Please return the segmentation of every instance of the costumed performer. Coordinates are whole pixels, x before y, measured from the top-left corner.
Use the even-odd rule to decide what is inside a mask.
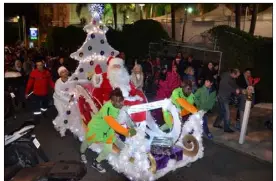
[[[58,74],[60,77],[55,83],[55,91],[53,96],[54,102],[54,104],[58,112],[58,114],[56,118],[54,119],[58,119],[61,115],[62,114],[66,112],[66,107],[71,100],[72,100],[72,96],[67,93],[63,91],[63,86],[66,85],[67,80],[68,82],[68,77],[69,73],[67,69],[63,66],[61,66],[58,70]]]
[[[106,159],[108,155],[112,152],[112,146],[116,139],[115,131],[116,132],[123,135],[127,137],[136,135],[136,131],[133,129],[127,129],[120,125],[118,121],[116,120],[119,116],[120,110],[123,106],[124,98],[120,89],[116,87],[110,94],[110,101],[105,103],[97,114],[93,116],[92,120],[88,123],[88,130],[86,133],[86,138],[81,145],[80,151],[81,153],[81,159],[83,163],[87,163],[87,158],[86,160],[85,152],[89,147],[93,143],[104,143],[103,149],[95,160],[94,159],[91,166],[103,174],[106,170],[101,166],[100,162]]]
[[[215,103],[216,99],[216,92],[212,87],[214,80],[214,78],[210,76],[206,78],[203,86],[196,91],[194,95],[195,99],[195,103],[196,107],[200,110],[203,110],[207,112],[211,110],[213,107]],[[212,140],[213,136],[210,132],[208,126],[208,116],[205,114],[203,117],[203,130],[206,135],[210,140],[211,138]]]
[[[191,113],[192,115],[198,111],[196,107],[194,105],[194,95],[192,92],[192,85],[191,81],[185,80],[181,82],[181,87],[174,89],[170,98],[173,104],[179,109],[181,117],[182,117],[182,121],[186,121]],[[162,110],[163,112],[163,116],[166,124],[165,124],[159,128],[164,131],[172,128],[173,120],[172,115],[166,110]]]
[[[110,57],[107,62],[107,71],[106,73],[102,73],[99,67],[99,65],[96,65],[95,70],[95,74],[92,78],[92,81],[95,88],[93,92],[93,96],[97,98],[102,104],[109,100],[110,94],[113,89],[117,88],[117,87],[121,89],[124,99],[124,105],[126,106],[130,106],[139,104],[147,102],[146,101],[146,99],[142,91],[139,90],[135,88],[135,87],[131,82],[130,76],[127,70],[124,66],[124,60],[123,60],[119,58]],[[145,120],[146,118],[146,113],[144,112],[139,112],[141,113],[136,113],[131,115],[132,120],[135,122],[141,122]]]

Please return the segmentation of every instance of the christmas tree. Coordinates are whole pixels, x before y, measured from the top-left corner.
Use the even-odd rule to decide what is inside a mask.
[[[79,65],[73,74],[68,81],[81,80],[86,81],[87,79],[90,80],[92,74],[95,66],[97,64],[101,65],[102,68],[105,72],[106,68],[106,63],[109,56],[116,56],[120,53],[111,47],[107,41],[106,37],[106,33],[108,29],[101,20],[101,16],[103,12],[103,4],[90,4],[89,7],[89,11],[91,12],[92,18],[91,22],[84,27],[84,31],[87,33],[87,37],[85,41],[81,47],[75,52],[69,56],[74,59],[79,61]]]
[[[64,136],[67,128],[82,140],[85,132],[82,123],[77,100],[79,96],[79,89],[84,93],[86,91],[82,91],[82,87],[77,85],[82,85],[86,83],[91,83],[91,79],[94,73],[95,67],[98,63],[105,72],[107,64],[107,59],[111,56],[116,56],[120,53],[111,47],[107,41],[105,33],[109,30],[108,29],[101,20],[101,16],[103,12],[103,4],[89,4],[89,10],[91,13],[92,18],[91,22],[84,27],[84,31],[87,33],[87,37],[85,41],[81,47],[75,52],[69,56],[74,59],[79,61],[79,64],[75,71],[65,84],[64,83],[63,92],[65,97],[72,96],[76,97],[74,102],[68,103],[67,110],[63,113],[59,113],[59,115],[53,122],[56,129],[60,132],[61,136]],[[87,95],[85,99],[89,101],[89,96]]]

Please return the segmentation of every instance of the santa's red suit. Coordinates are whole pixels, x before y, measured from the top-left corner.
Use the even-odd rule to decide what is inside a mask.
[[[139,90],[135,88],[135,87],[130,81],[130,76],[124,66],[124,60],[123,60],[119,58],[115,58],[111,57],[112,58],[109,58],[107,63],[108,65],[108,70],[106,73],[102,73],[102,71],[99,65],[96,65],[95,70],[95,74],[92,79],[95,88],[93,92],[93,96],[97,98],[102,104],[110,99],[110,94],[112,90],[116,88],[120,88],[122,92],[125,99],[124,104],[127,106],[135,105],[139,104],[144,103],[146,102],[146,98],[143,93]],[[146,118],[146,113],[144,112],[140,112],[142,113],[137,113],[130,115],[133,121],[138,122],[144,121]]]

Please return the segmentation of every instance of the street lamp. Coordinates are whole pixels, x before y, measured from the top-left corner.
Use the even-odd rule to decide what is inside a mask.
[[[143,19],[143,7],[146,5],[144,4],[138,4],[140,7],[140,19]]]
[[[21,36],[20,27],[20,23],[19,19],[20,21],[20,16],[16,16],[18,24],[19,34],[19,39],[21,42]]]
[[[193,11],[193,8],[189,7],[187,10],[187,11],[190,15]]]

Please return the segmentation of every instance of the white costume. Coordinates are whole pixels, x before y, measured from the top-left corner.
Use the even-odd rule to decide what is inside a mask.
[[[69,103],[71,97],[70,94],[64,91],[64,86],[66,86],[66,82],[68,81],[64,82],[62,81],[60,77],[56,82],[55,85],[55,92],[53,96],[54,102],[54,104],[58,112],[58,117],[57,115],[56,120],[61,114],[66,113],[67,109],[66,109]],[[58,69],[58,73],[60,74],[62,70],[68,70],[63,66]]]

